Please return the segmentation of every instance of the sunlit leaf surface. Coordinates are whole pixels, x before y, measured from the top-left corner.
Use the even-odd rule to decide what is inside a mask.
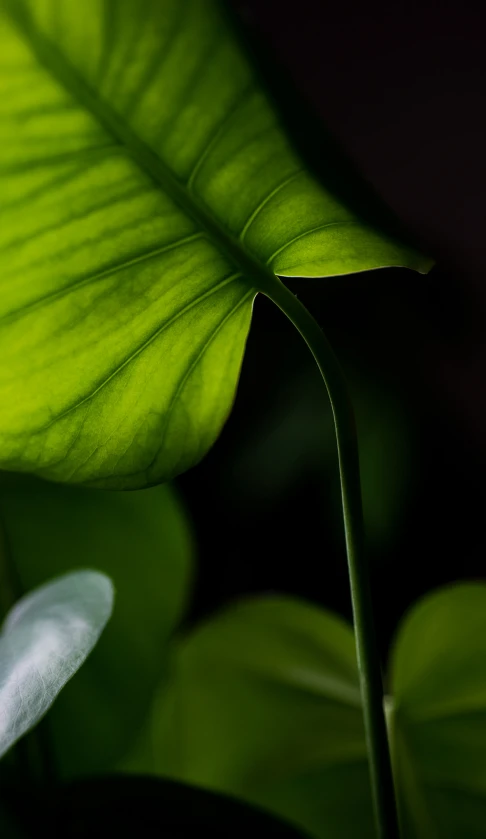
[[[200,460],[216,438],[232,404],[256,289],[274,276],[325,276],[396,264],[427,271],[430,261],[371,230],[313,180],[289,146],[266,99],[214,0],[0,0],[0,466],[71,482],[96,482],[108,488],[140,487],[164,480]]]

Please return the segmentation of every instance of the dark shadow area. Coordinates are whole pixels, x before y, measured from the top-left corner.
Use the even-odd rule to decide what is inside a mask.
[[[56,787],[37,787],[30,792],[33,805],[27,810],[23,805],[25,793],[12,786],[8,791],[9,809],[20,817],[24,838],[45,835],[53,837],[106,837],[114,835],[128,836],[161,837],[165,839],[185,839],[202,836],[246,838],[251,835],[274,837],[278,839],[306,839],[304,834],[262,811],[225,796],[177,782],[142,776],[113,775],[101,778],[87,779]]]
[[[351,3],[330,5],[311,0],[287,7],[273,1],[233,0],[225,5],[239,26],[293,140],[319,177],[360,211],[378,220],[385,204],[438,263],[427,277],[397,268],[323,280],[293,280],[288,283],[320,322],[350,378],[351,391],[357,395],[369,551],[381,646],[384,657],[399,618],[416,597],[450,580],[484,577],[484,471],[486,450],[484,249],[482,245],[486,175],[483,150],[486,143],[485,109],[475,107],[486,94],[486,54],[479,48],[480,10],[429,0],[420,4]],[[201,465],[178,480],[195,520],[201,547],[199,581],[192,619],[243,593],[283,589],[351,616],[329,410],[314,364],[298,334],[266,300],[258,299],[235,407],[220,440]],[[346,155],[354,162],[350,178],[342,177]],[[358,172],[373,186],[370,191]]]

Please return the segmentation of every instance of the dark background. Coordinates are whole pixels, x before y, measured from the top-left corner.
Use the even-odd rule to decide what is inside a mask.
[[[348,375],[356,406],[361,447],[367,538],[380,643],[384,659],[399,618],[414,599],[448,580],[485,577],[483,480],[486,450],[484,382],[485,362],[484,317],[486,307],[484,205],[486,190],[486,70],[484,10],[447,2],[396,3],[332,3],[307,0],[286,4],[272,0],[230,0],[228,6],[295,143],[319,178],[362,212],[381,223],[383,205],[391,211],[382,224],[396,224],[438,263],[426,277],[404,269],[390,269],[322,280],[293,280],[288,283],[322,325]],[[313,361],[296,331],[266,299],[258,298],[234,409],[220,439],[204,461],[177,481],[193,518],[200,547],[199,570],[191,622],[241,594],[272,590],[296,594],[350,617],[350,605],[329,405]]]

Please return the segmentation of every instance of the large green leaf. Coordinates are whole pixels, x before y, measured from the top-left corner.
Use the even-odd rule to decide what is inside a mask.
[[[105,575],[92,571],[80,571],[65,576],[37,589],[21,599],[8,614],[0,636],[0,757],[4,754],[18,739],[36,724],[49,708],[66,683],[83,663],[97,641],[111,613],[113,601],[113,586]]]
[[[0,465],[69,482],[96,482],[108,488],[137,487],[161,481],[197,462],[215,440],[232,404],[256,289],[282,276],[325,276],[396,264],[427,271],[430,261],[367,227],[313,180],[291,148],[215,0],[0,0],[0,257],[1,261],[0,328]]]
[[[55,754],[62,775],[70,775],[111,768],[130,746],[144,720],[155,688],[163,680],[167,657],[167,640],[180,619],[187,602],[192,568],[193,546],[189,525],[177,498],[168,485],[137,492],[116,493],[61,486],[34,479],[23,478],[0,488],[0,510],[12,566],[17,570],[21,588],[28,589],[55,574],[87,563],[105,572],[113,579],[117,592],[117,608],[101,642],[74,682],[67,686],[48,719],[52,731]]]
[[[287,598],[265,597],[233,606],[194,631],[176,647],[170,688],[165,687],[154,704],[152,725],[140,750],[128,767],[140,771],[150,771],[231,794],[265,807],[321,838],[374,837],[352,631],[333,615]],[[391,660],[390,689],[386,707],[404,839],[481,839],[486,821],[486,583],[464,583],[433,592],[412,608],[400,627]],[[145,763],[148,744],[152,751],[152,764]]]
[[[392,657],[392,687],[395,702],[391,716],[397,779],[400,793],[406,836],[412,839],[479,839],[485,835],[486,815],[486,583],[465,583],[442,589],[425,598],[412,609],[401,628]]]
[[[164,688],[154,706],[152,732],[153,770],[160,774],[229,794],[265,808],[321,839],[355,839],[358,824],[360,839],[374,836],[369,782],[354,641],[351,629],[337,617],[290,598],[273,596],[254,599],[233,606],[190,634],[176,650],[170,689]]]

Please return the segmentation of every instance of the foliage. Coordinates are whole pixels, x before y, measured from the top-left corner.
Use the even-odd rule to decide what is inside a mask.
[[[391,728],[398,784],[402,797],[408,837],[440,839],[479,839],[483,834],[486,821],[486,779],[484,768],[486,717],[486,584],[466,582],[434,592],[413,607],[406,619],[398,636],[391,663],[391,686],[395,699],[391,709]]]
[[[177,645],[169,690],[166,684],[154,703],[150,725],[151,769],[162,775],[243,798],[285,818],[318,839],[344,839],[355,836],[358,824],[360,837],[373,839],[374,833],[356,659],[352,628],[330,613],[294,599],[275,596],[240,601],[186,635]],[[402,811],[404,839],[477,839],[484,834],[485,814],[484,764],[486,709],[486,663],[485,644],[486,584],[462,583],[434,592],[412,607],[399,628],[390,663],[390,693],[386,702],[396,781]],[[139,755],[131,770],[148,771]]]
[[[366,225],[314,180],[288,143],[259,83],[216,3],[203,0],[105,3],[89,0],[82,5],[56,0],[2,0],[0,7],[0,59],[2,134],[0,153],[3,223],[0,235],[1,282],[0,461],[4,468],[31,472],[54,479],[114,488],[141,487],[165,480],[198,462],[215,440],[231,407],[256,291],[273,286],[278,276],[325,276],[397,264],[427,270],[431,262]]]
[[[54,575],[89,563],[109,575],[115,585],[117,597],[114,615],[99,645],[73,683],[64,690],[49,718],[55,763],[62,776],[111,769],[129,747],[147,711],[154,690],[160,682],[165,666],[167,639],[182,617],[188,595],[192,567],[193,547],[189,524],[177,498],[167,485],[136,493],[91,492],[85,489],[59,486],[35,479],[7,480],[0,489],[0,509],[10,562],[21,590],[27,590]]]
[[[156,829],[193,830],[192,806],[210,835],[256,831],[292,836],[294,829],[242,804],[259,807],[320,839],[375,836],[371,790],[380,736],[364,734],[371,710],[382,724],[384,751],[388,757],[383,714],[368,685],[380,682],[366,574],[361,555],[361,493],[353,416],[340,370],[318,326],[278,278],[327,276],[400,265],[426,272],[432,261],[372,225],[317,180],[291,145],[251,63],[216,0],[84,0],[0,0],[0,351],[0,467],[38,477],[1,477],[0,498],[2,537],[0,589],[8,614],[0,640],[0,738],[3,830],[32,833],[34,817],[62,835],[84,834],[93,820],[112,831],[114,809],[126,824],[141,805],[156,814]],[[356,633],[334,615],[289,597],[261,597],[234,605],[176,639],[187,604],[194,549],[190,527],[171,487],[159,485],[198,462],[214,443],[232,406],[256,293],[264,293],[284,310],[310,347],[329,391],[336,434]],[[486,586],[466,583],[434,593],[413,608],[399,630],[390,665],[390,690],[385,709],[404,839],[480,839],[486,818],[483,762],[486,678],[483,632]],[[34,783],[32,765],[14,766],[24,747],[17,741],[35,726],[94,647],[111,613],[114,585],[117,595],[114,617],[87,663],[64,690],[43,725],[57,775],[47,789]],[[76,817],[83,796],[90,801],[89,813]],[[165,822],[153,804],[168,801]],[[18,798],[35,802],[32,814]]]
[[[113,590],[108,577],[93,571],[82,571],[66,575],[32,592],[18,601],[5,620],[0,638],[0,706],[1,710],[0,757],[44,715],[60,691],[82,664],[96,643],[111,613],[113,600]]]

